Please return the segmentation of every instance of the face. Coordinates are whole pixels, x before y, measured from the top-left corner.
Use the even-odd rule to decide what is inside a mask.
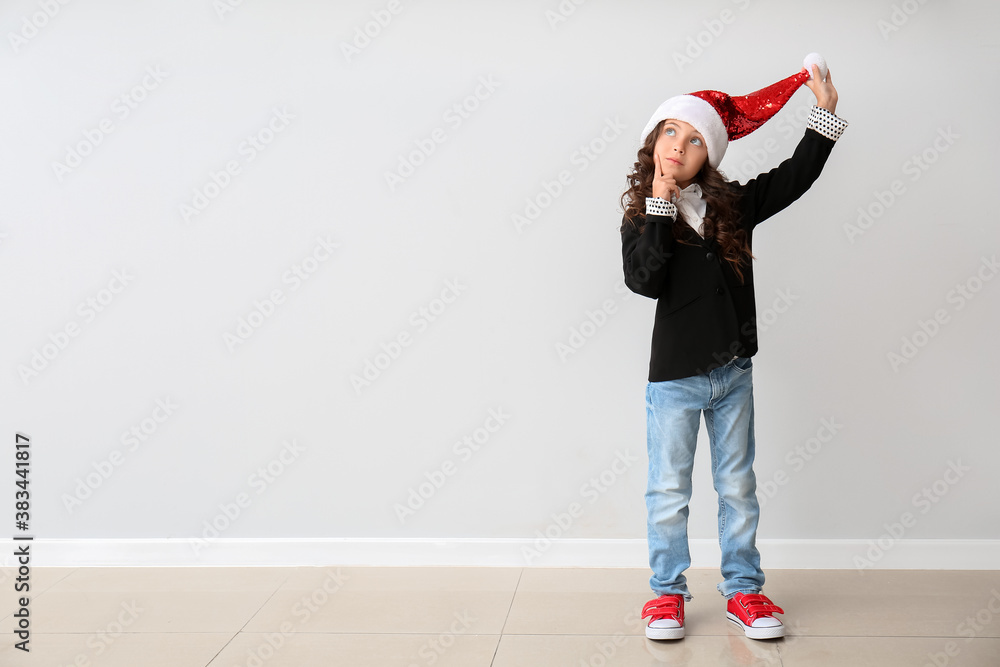
[[[659,160],[661,172],[665,175],[671,175],[680,187],[684,188],[690,185],[708,158],[707,145],[702,135],[689,124],[679,120],[670,119],[665,122],[660,135],[654,146],[654,160]]]

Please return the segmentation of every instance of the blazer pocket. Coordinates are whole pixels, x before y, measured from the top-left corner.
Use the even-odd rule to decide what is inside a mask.
[[[670,299],[665,305],[662,315],[668,315],[688,305],[701,297],[701,294],[688,294]]]

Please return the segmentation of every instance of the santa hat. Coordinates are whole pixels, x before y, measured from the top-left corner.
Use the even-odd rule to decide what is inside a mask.
[[[757,129],[778,112],[800,86],[812,77],[812,64],[818,65],[821,77],[825,78],[828,70],[824,58],[817,53],[811,53],[804,58],[804,69],[785,79],[752,93],[737,97],[713,90],[704,90],[672,97],[661,104],[644,128],[640,138],[640,147],[658,123],[665,119],[674,119],[686,122],[695,128],[705,139],[708,151],[708,161],[711,166],[717,168],[726,152],[729,141],[743,137]]]

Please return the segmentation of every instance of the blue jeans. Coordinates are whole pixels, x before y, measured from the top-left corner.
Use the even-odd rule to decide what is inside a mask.
[[[751,357],[737,357],[705,374],[667,381],[647,383],[646,393],[649,470],[646,494],[649,560],[653,574],[649,584],[656,595],[682,593],[687,601],[692,599],[683,572],[691,565],[687,532],[692,471],[701,414],[703,410],[710,446],[714,487],[719,495],[718,525],[721,550],[721,573],[724,580],[716,587],[727,600],[737,592],[756,593],[762,590],[764,578],[755,541],[759,515],[755,476],[752,468],[755,452]]]

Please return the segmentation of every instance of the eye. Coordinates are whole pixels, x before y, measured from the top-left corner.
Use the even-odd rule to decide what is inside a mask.
[[[701,146],[702,144],[702,140],[696,137],[692,139],[692,143],[693,143],[696,145]]]
[[[668,126],[665,130],[665,134],[669,135],[667,136],[672,136],[674,133],[674,128]]]

